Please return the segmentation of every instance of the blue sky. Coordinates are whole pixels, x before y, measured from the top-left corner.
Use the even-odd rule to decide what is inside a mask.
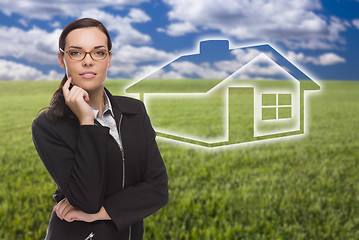
[[[255,0],[157,0],[153,1],[143,0],[113,0],[93,1],[65,0],[59,1],[37,0],[5,0],[0,2],[0,80],[60,80],[65,72],[57,64],[58,38],[62,29],[70,22],[82,17],[91,17],[102,21],[109,30],[113,43],[113,61],[108,77],[115,78],[141,79],[182,54],[190,54],[198,52],[198,44],[200,40],[217,39],[229,39],[231,48],[236,48],[265,43],[269,43],[287,58],[315,80],[359,80],[358,54],[359,50],[359,0]]]

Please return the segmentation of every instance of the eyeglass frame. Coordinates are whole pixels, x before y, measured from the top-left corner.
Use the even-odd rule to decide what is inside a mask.
[[[80,61],[84,60],[87,54],[89,54],[89,56],[90,56],[92,60],[96,61],[100,61],[105,59],[106,58],[108,54],[112,52],[112,50],[110,50],[104,49],[107,51],[105,56],[103,57],[105,58],[99,59],[97,60],[92,57],[91,52],[97,49],[95,48],[92,50],[88,52],[83,50],[82,48],[81,51],[83,51],[85,53],[83,58],[78,60],[73,59],[69,53],[67,49],[65,52],[62,48],[59,48],[60,52],[65,53],[67,53],[69,55],[70,59],[76,61]]]

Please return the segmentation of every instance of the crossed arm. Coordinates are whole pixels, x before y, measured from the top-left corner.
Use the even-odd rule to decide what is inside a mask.
[[[57,205],[55,205],[53,209],[61,220],[65,220],[68,222],[78,221],[93,222],[99,220],[111,220],[107,212],[103,206],[101,207],[100,211],[94,214],[89,214],[82,211],[72,206],[67,199],[67,198],[62,199]]]
[[[88,93],[84,90],[80,88],[75,86],[70,90],[69,89],[70,84],[72,80],[70,76],[69,78],[63,87],[63,92],[65,99],[66,103],[71,109],[79,119],[81,125],[93,125],[94,121],[94,117],[92,112],[87,102],[89,101],[89,97]],[[103,206],[101,207],[100,211],[94,214],[89,214],[82,211],[78,209],[71,205],[67,198],[65,198],[55,205],[53,209],[61,220],[66,220],[67,222],[78,221],[92,222],[98,220],[111,220],[107,212]]]

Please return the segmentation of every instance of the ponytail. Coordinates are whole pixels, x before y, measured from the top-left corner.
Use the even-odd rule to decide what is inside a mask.
[[[74,121],[78,119],[76,117],[70,109],[65,102],[64,96],[63,93],[62,88],[67,80],[67,76],[66,73],[60,84],[58,88],[53,95],[50,102],[50,106],[47,108],[46,113],[47,119],[51,122],[56,122],[60,120],[67,120]]]

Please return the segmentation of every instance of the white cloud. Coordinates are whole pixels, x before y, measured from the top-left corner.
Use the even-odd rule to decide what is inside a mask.
[[[58,64],[57,56],[58,48],[58,39],[61,33],[62,29],[56,29],[51,32],[35,27],[29,30],[25,30],[15,27],[0,26],[0,45],[2,49],[0,52],[0,57],[9,57],[25,59],[30,62],[34,62],[44,64]],[[120,52],[125,53],[125,61],[137,62],[164,59],[168,56],[164,51],[160,51],[147,47],[136,49],[127,45],[129,44],[147,43],[151,40],[149,35],[142,34],[130,25],[134,22],[141,22],[150,20],[146,14],[140,10],[134,9],[130,10],[129,15],[124,17],[116,16],[94,9],[83,12],[83,17],[90,16],[95,16],[107,26],[108,30],[114,32],[116,37],[113,39],[113,48],[114,52]],[[50,24],[57,27],[59,22],[55,22]]]
[[[328,65],[332,65],[340,63],[345,63],[346,61],[345,59],[333,53],[325,53],[321,55],[320,55],[316,62],[317,65],[324,65],[324,66]]]
[[[147,66],[143,66],[139,68],[138,67],[134,75],[133,79],[138,79],[136,80],[142,79],[146,77],[152,73],[158,70],[161,67],[154,65],[145,65]]]
[[[110,76],[124,76],[129,78],[145,75],[147,71],[154,67],[154,62],[162,63],[167,62],[175,57],[173,54],[147,46],[134,47],[130,44],[148,44],[151,40],[149,35],[143,34],[132,27],[132,23],[144,22],[152,20],[141,10],[132,8],[129,12],[127,16],[122,17],[113,15],[97,9],[87,10],[82,13],[82,17],[95,17],[104,23],[110,32],[114,33],[115,37],[113,40],[113,54],[112,65],[109,72]],[[0,26],[0,46],[2,46],[2,51],[0,51],[0,57],[9,57],[28,60],[28,62],[32,62],[57,65],[58,39],[61,33],[62,29],[57,29],[51,32],[35,27],[29,30],[25,30],[15,27],[10,27]],[[12,72],[7,74],[3,73],[0,79],[39,79],[62,78],[61,74],[50,73],[46,75],[34,68],[29,69],[29,66],[22,65],[21,69],[25,69],[29,76],[21,75],[15,75],[21,73]],[[58,26],[58,22],[52,22],[51,25]],[[10,66],[18,66],[15,62]],[[9,66],[10,62],[5,66]]]
[[[193,76],[197,75],[201,78],[203,79],[218,78],[225,78],[229,74],[225,71],[213,68],[213,65],[210,63],[206,63],[196,64],[192,62],[186,61],[182,61],[184,62],[175,62],[171,64],[171,68],[180,75],[186,76]]]
[[[11,61],[0,59],[0,80],[57,80],[62,78],[63,74],[58,73],[55,71],[50,71],[47,75],[42,72],[33,67],[24,65],[25,64],[21,64]]]
[[[227,60],[208,62],[197,63],[189,61],[177,61],[171,63],[169,67],[163,68],[153,65],[151,61],[155,60],[159,62],[167,62],[176,59],[178,56],[148,47],[136,47],[128,45],[123,47],[113,56],[113,63],[109,73],[114,75],[119,74],[126,74],[132,78],[141,79],[148,76],[152,78],[167,78],[176,79],[196,77],[197,78],[226,78],[243,66],[252,61],[251,68],[243,68],[240,77],[251,78],[274,78],[284,73],[277,66],[272,64],[269,60],[271,53],[265,53],[266,58],[259,50],[250,48],[248,49],[236,49],[231,52],[235,58],[231,60]],[[289,51],[287,55],[290,60],[298,62],[311,63],[326,66],[345,62],[345,59],[333,53],[325,53],[316,57],[306,56],[302,53],[297,53]],[[255,63],[251,60],[256,59]],[[142,63],[149,63],[144,65]]]
[[[289,48],[316,48],[327,49],[335,47],[336,43],[344,43],[344,39],[339,34],[348,28],[348,22],[334,17],[326,18],[324,15],[316,13],[322,9],[320,0],[306,0],[298,1],[276,0],[259,0],[255,1],[247,0],[240,1],[236,0],[228,0],[224,2],[220,0],[198,0],[194,1],[190,0],[164,0],[171,8],[168,14],[170,20],[179,22],[183,25],[192,26],[187,30],[196,29],[209,29],[218,30],[223,34],[233,37],[239,40],[250,40],[261,39],[273,41],[282,42]],[[174,28],[171,23],[166,29],[162,29],[172,36],[177,36],[187,34],[186,28]]]
[[[174,54],[168,53],[164,51],[145,46],[139,47],[135,47],[130,45],[126,45],[124,46],[123,46],[115,53],[113,57],[120,62],[129,63],[135,63],[154,62],[152,61],[161,62],[168,61],[176,57]]]
[[[34,27],[27,31],[14,27],[10,27],[0,26],[0,45],[2,49],[0,52],[0,57],[5,57],[10,56],[16,58],[26,59],[27,61],[45,64],[57,64],[58,38],[61,32],[62,31],[58,29],[50,32]]]
[[[329,25],[328,28],[329,33],[327,36],[330,42],[334,42],[336,41],[343,44],[345,43],[345,39],[340,36],[340,33],[346,31],[346,29],[350,27],[350,23],[347,21],[340,20],[339,18],[332,16],[330,17],[330,21],[328,21]]]
[[[296,41],[293,39],[283,39],[282,42],[290,49],[309,49],[313,50],[322,49],[328,49],[335,48],[332,43],[328,41],[324,41],[318,38],[319,39],[311,39]]]
[[[354,19],[353,21],[352,19],[352,23],[358,30],[359,28],[359,19]]]
[[[188,33],[198,32],[197,31],[196,27],[194,27],[191,23],[187,22],[182,22],[180,23],[173,23],[169,25],[166,31],[168,35],[173,36],[179,36],[184,35]],[[161,29],[160,31],[162,31]]]
[[[152,75],[151,73],[151,78],[154,79],[182,79],[186,77],[182,76],[179,72],[173,71],[165,71],[162,69],[159,70],[157,69],[159,71],[155,71]]]
[[[302,53],[297,53],[290,51],[289,51],[287,55],[288,59],[295,62],[310,63],[312,63],[316,65],[320,65],[325,66],[337,64],[346,62],[347,61],[343,58],[334,53],[330,53],[332,52],[322,54],[316,57],[310,56],[306,56]]]
[[[319,0],[288,1],[284,0],[259,0],[255,1],[247,0],[229,0],[224,3],[220,0],[162,0],[170,6],[168,14],[170,22],[165,28],[158,28],[157,32],[165,32],[171,36],[179,36],[204,30],[217,30],[230,38],[240,40],[250,40],[261,39],[284,43],[290,49],[304,48],[309,49],[332,49],[337,43],[345,44],[345,40],[341,37],[341,33],[345,31],[351,26],[356,26],[359,30],[359,19],[355,19],[350,23],[335,17],[326,17],[319,13],[322,7]],[[173,54],[144,45],[149,45],[152,41],[151,36],[136,29],[133,25],[137,23],[145,23],[151,21],[151,17],[146,14],[143,10],[136,8],[136,5],[150,0],[109,0],[85,2],[78,0],[64,0],[59,3],[46,0],[27,0],[15,1],[5,0],[0,2],[0,11],[8,15],[15,13],[21,16],[18,21],[24,26],[31,24],[31,19],[49,20],[47,24],[53,28],[61,28],[61,24],[53,16],[76,17],[90,17],[97,18],[105,24],[113,37],[113,57],[112,66],[109,72],[111,76],[123,75],[133,78],[147,75],[158,68],[154,62],[165,63],[177,57]],[[57,56],[58,40],[61,30],[57,29],[50,31],[34,27],[28,30],[0,25],[0,57],[9,57],[44,64],[57,64]],[[233,66],[230,62],[223,61],[211,66],[203,65],[183,67],[179,66],[171,72],[163,73],[163,76],[181,77],[187,71],[198,71],[204,76],[224,74]],[[331,52],[325,53],[317,57],[306,56],[302,53],[291,52],[293,58],[301,62],[312,63],[318,65],[331,65],[345,62],[345,59]],[[13,62],[7,62],[7,66],[16,66],[27,71],[30,78],[37,79],[62,76],[54,71],[45,74],[31,67]],[[109,6],[118,9],[128,8],[128,14],[119,16],[98,9]],[[2,72],[1,79],[7,78],[16,79],[16,72],[7,75]],[[252,57],[247,53],[236,60],[246,61],[245,56]],[[34,73],[38,73],[38,77],[34,77]]]
[[[50,26],[54,28],[60,28],[61,27],[61,23],[58,21],[53,22],[49,23],[49,27]]]
[[[223,79],[229,76],[248,63],[255,58],[258,65],[255,66],[251,69],[247,70],[246,74],[259,76],[260,75],[267,76],[265,77],[272,76],[278,74],[278,69],[268,65],[268,58],[258,58],[261,52],[255,49],[236,49],[232,51],[233,57],[228,58],[228,60],[222,60],[212,61],[208,59],[208,61],[201,61],[197,62],[195,57],[192,62],[190,58],[185,58],[188,60],[183,60],[179,59],[173,62],[168,66],[157,71],[150,75],[151,78],[190,78],[213,79]]]
[[[251,67],[244,67],[240,72],[240,78],[244,79],[247,78],[252,78],[265,79],[273,77],[278,75],[283,74],[283,70],[279,67],[275,65],[268,65],[270,64],[263,66],[262,64],[254,63],[249,66]]]
[[[59,4],[58,2],[43,0],[31,1],[33,0],[22,0],[20,3],[15,1],[5,0],[0,2],[0,11],[7,15],[11,15],[13,13],[18,13],[25,18],[19,20],[22,25],[27,26],[27,23],[25,19],[31,19],[52,20],[54,16],[68,16],[76,18],[87,17],[97,18],[105,24],[109,31],[113,31],[116,35],[116,38],[112,40],[119,45],[128,44],[145,44],[151,42],[151,37],[136,30],[131,24],[134,23],[141,23],[150,21],[151,19],[142,9],[130,8],[128,15],[123,17],[110,14],[104,11],[98,10],[103,7],[110,6],[113,8],[121,9],[126,6],[133,6],[144,2],[148,2],[148,0],[121,0],[115,1],[111,0],[95,1],[64,0]],[[59,28],[61,24],[55,21],[48,24],[54,28]],[[22,34],[23,38],[26,34]]]
[[[150,21],[150,17],[145,14],[142,10],[136,9],[131,9],[128,16],[123,17],[114,15],[97,9],[88,9],[82,13],[81,17],[94,17],[103,23],[109,31],[116,33],[115,39],[112,39],[114,48],[118,48],[122,45],[131,44],[143,44],[151,42],[151,36],[141,33],[132,26],[131,23],[134,23]]]
[[[131,22],[133,22],[137,23],[150,21],[151,19],[143,10],[139,9],[132,8],[129,13],[128,16],[129,20],[130,18]]]
[[[126,77],[131,78],[141,78],[146,76],[161,67],[159,65],[169,61],[176,57],[176,55],[160,50],[145,46],[140,47],[136,47],[129,45],[123,45],[125,46],[120,46],[120,48],[114,51],[110,70],[110,75],[114,76],[119,74]],[[153,65],[156,61],[158,64],[157,66]]]
[[[250,60],[242,67],[229,78],[236,79],[287,79],[288,73],[284,69],[273,61],[270,57],[271,53],[265,53],[263,52],[256,56],[252,55],[255,58],[251,59],[247,59]]]
[[[28,24],[26,20],[24,19],[20,19],[18,20],[20,24],[26,27],[28,26]]]
[[[115,0],[117,1],[109,0],[93,1],[71,0],[63,0],[59,2],[58,1],[38,0],[35,1],[31,0],[23,0],[19,1],[5,0],[0,1],[0,11],[7,15],[11,15],[13,13],[17,13],[27,18],[31,19],[35,19],[50,20],[54,16],[67,16],[76,17],[80,14],[82,9],[97,8],[101,8],[105,7],[110,6],[117,9],[121,9],[126,6],[134,6],[144,2],[149,2],[149,0]]]
[[[113,77],[111,76],[116,76],[121,75],[121,78],[132,78],[132,77],[138,69],[135,64],[130,63],[114,64],[114,62],[113,61],[109,70],[108,76]]]
[[[254,57],[258,56],[261,52],[259,50],[255,49],[245,49],[247,50],[241,49],[237,49],[234,51],[232,51],[232,54],[236,57],[236,61],[240,62],[241,64],[245,64],[252,60]],[[233,63],[232,64],[233,66]]]
[[[313,57],[305,56],[303,53],[299,52],[301,53],[296,53],[292,51],[289,51],[286,56],[287,56],[287,58],[291,61],[296,62],[300,62],[305,63],[312,62],[312,63],[314,62],[314,58]]]

